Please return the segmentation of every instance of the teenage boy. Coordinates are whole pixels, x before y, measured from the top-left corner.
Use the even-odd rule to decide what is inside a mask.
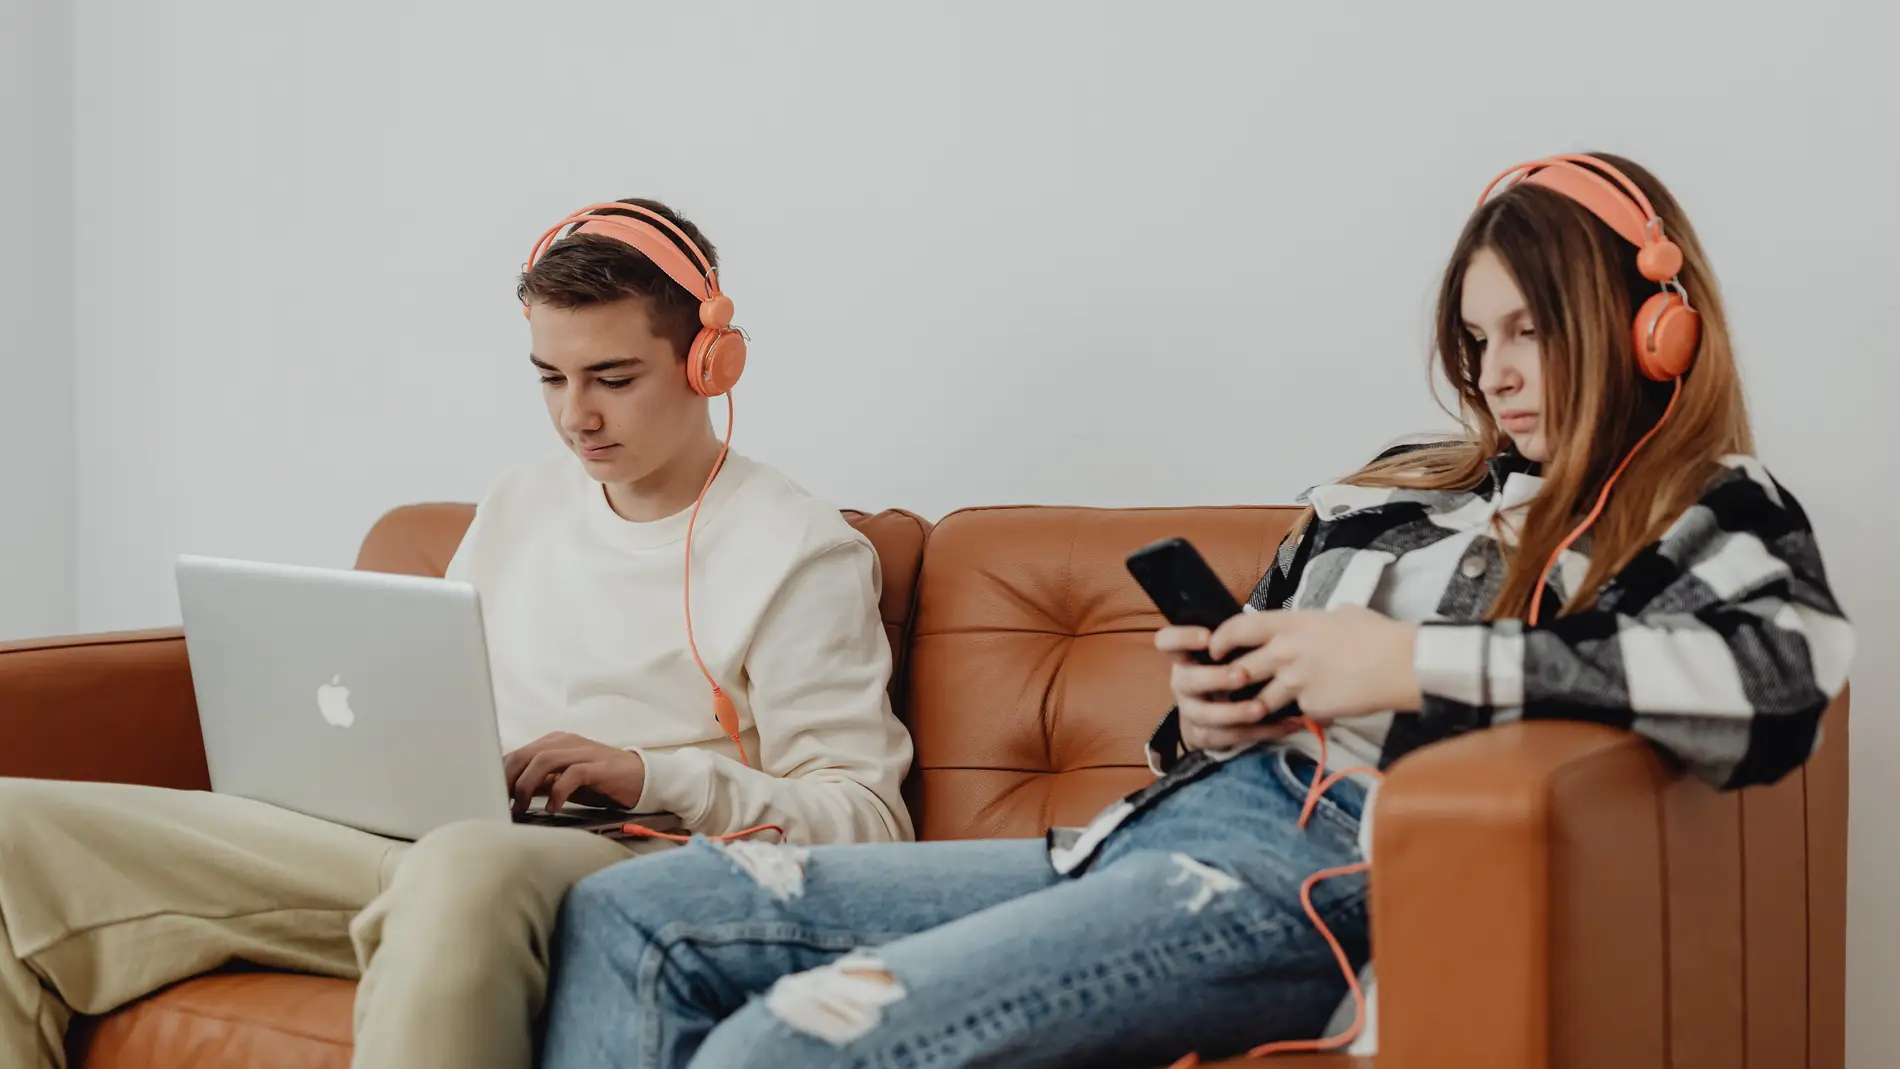
[[[770,824],[795,843],[894,841],[913,835],[900,790],[912,749],[885,696],[892,660],[876,609],[881,579],[874,550],[838,513],[766,466],[722,449],[708,407],[744,366],[743,337],[728,328],[732,305],[718,292],[716,251],[693,224],[654,200],[627,200],[589,210],[539,244],[517,286],[532,336],[531,360],[551,419],[570,455],[508,472],[484,499],[448,570],[481,594],[508,785],[524,808],[533,797],[675,814],[686,831],[719,837]],[[13,1069],[58,1069],[70,1015],[106,1012],[170,983],[235,960],[331,976],[358,977],[355,1065],[367,1069],[527,1067],[546,988],[547,945],[562,895],[584,875],[666,842],[624,843],[583,831],[485,822],[451,824],[407,845],[237,797],[119,785],[0,779],[0,1064]],[[735,840],[735,864],[767,854]]]

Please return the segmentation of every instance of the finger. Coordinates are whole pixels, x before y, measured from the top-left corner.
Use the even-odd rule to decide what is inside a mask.
[[[1232,661],[1230,665],[1239,669],[1246,675],[1247,682],[1272,679],[1284,668],[1287,657],[1285,642],[1271,642],[1246,653]]]
[[[1289,720],[1265,725],[1252,725],[1234,728],[1213,729],[1206,734],[1205,748],[1218,749],[1229,749],[1242,747],[1258,742],[1283,738],[1301,730],[1301,725],[1296,721]]]
[[[1298,689],[1294,682],[1282,675],[1275,677],[1261,693],[1258,699],[1269,713],[1276,713],[1282,710],[1297,699]]]
[[[1280,611],[1242,613],[1231,618],[1216,629],[1210,640],[1207,652],[1216,660],[1223,659],[1236,649],[1250,649],[1265,645],[1276,634],[1287,627],[1287,619],[1297,614]]]
[[[590,755],[585,750],[560,749],[545,751],[535,757],[523,774],[523,779],[531,785],[532,793],[544,793],[548,784],[568,767],[585,761]]]
[[[1338,711],[1328,708],[1324,702],[1320,702],[1317,708],[1311,708],[1311,695],[1307,695],[1310,702],[1300,705],[1300,716],[1305,719],[1323,727],[1329,726],[1332,722],[1342,719],[1342,715]]]
[[[1279,724],[1271,725],[1251,725],[1222,728],[1210,728],[1197,733],[1194,741],[1198,748],[1212,750],[1237,749],[1265,739],[1279,738]]]
[[[590,761],[571,765],[554,778],[548,792],[546,808],[550,812],[558,812],[572,799],[576,792],[586,788],[592,777],[591,770],[595,767]]]
[[[1175,653],[1189,653],[1206,649],[1212,633],[1205,628],[1171,626],[1162,628],[1156,631],[1154,640],[1156,648],[1164,652]]]
[[[1170,687],[1177,698],[1198,697],[1230,691],[1249,682],[1250,678],[1245,669],[1237,666],[1206,666],[1190,663],[1177,665],[1171,671]]]
[[[504,757],[504,781],[512,787],[534,755],[531,748],[533,744],[508,752]]]
[[[514,784],[515,801],[519,810],[526,811],[531,805],[533,797],[548,780],[581,757],[569,751],[544,751],[531,759]]]
[[[515,783],[532,758],[560,741],[561,733],[548,733],[504,755],[504,775],[507,783]]]
[[[1186,699],[1179,706],[1181,716],[1199,728],[1224,728],[1256,724],[1268,713],[1266,707],[1258,700],[1235,703],[1209,701],[1198,699]]]
[[[530,807],[533,794],[532,781],[528,771],[531,765],[525,763],[521,769],[512,773],[509,778],[509,787],[512,809],[517,812],[526,812]]]

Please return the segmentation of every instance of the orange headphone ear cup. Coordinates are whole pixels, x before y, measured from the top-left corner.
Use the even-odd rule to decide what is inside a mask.
[[[697,336],[689,352],[687,363],[689,383],[696,393],[706,397],[717,397],[726,394],[736,385],[744,370],[747,358],[747,348],[745,336],[737,330],[702,329]]]
[[[1692,362],[1699,342],[1700,328],[1698,313],[1686,305],[1678,294],[1665,291],[1650,297],[1639,310],[1633,328],[1633,339],[1638,366],[1648,378],[1658,381],[1671,381],[1686,372]]]

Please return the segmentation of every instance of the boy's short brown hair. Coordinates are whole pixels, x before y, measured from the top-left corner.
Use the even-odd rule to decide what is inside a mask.
[[[583,234],[558,240],[518,279],[517,296],[523,303],[538,302],[561,308],[578,308],[636,297],[645,298],[655,333],[672,341],[683,361],[700,327],[699,298],[685,290],[641,252],[620,240],[600,235]],[[718,266],[717,251],[696,226],[660,201],[626,197],[618,203],[636,205],[662,215],[686,233],[714,267]],[[622,214],[639,219],[638,213],[605,211],[598,214]],[[667,238],[680,245],[676,237],[659,228]]]

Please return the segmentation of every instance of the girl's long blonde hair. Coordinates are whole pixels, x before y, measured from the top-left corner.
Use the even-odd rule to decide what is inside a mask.
[[[1651,381],[1638,370],[1631,331],[1638,307],[1658,289],[1635,270],[1635,249],[1584,207],[1551,189],[1518,183],[1480,207],[1466,224],[1444,272],[1437,303],[1434,341],[1439,367],[1457,394],[1464,438],[1376,462],[1342,480],[1355,485],[1445,490],[1474,488],[1486,477],[1486,461],[1511,444],[1498,427],[1478,386],[1481,350],[1462,324],[1462,280],[1474,255],[1487,248],[1499,256],[1521,290],[1542,347],[1543,410],[1552,457],[1543,467],[1543,487],[1530,504],[1497,599],[1487,614],[1491,619],[1526,616],[1546,562],[1587,512],[1617,465],[1664,413],[1673,385]],[[1709,263],[1689,221],[1667,189],[1647,170],[1618,156],[1594,154],[1635,182],[1654,205],[1668,236],[1683,252],[1680,280],[1701,319],[1700,343],[1672,415],[1625,470],[1590,533],[1591,567],[1562,610],[1567,614],[1590,607],[1599,588],[1703,495],[1722,455],[1752,452],[1752,437],[1723,307]]]

